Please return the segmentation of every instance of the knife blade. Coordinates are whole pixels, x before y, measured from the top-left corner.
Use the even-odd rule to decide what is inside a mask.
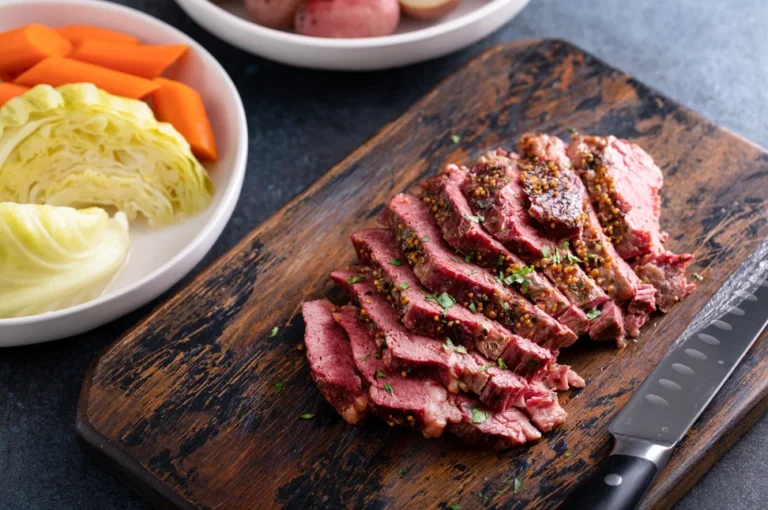
[[[675,342],[672,347],[609,425],[608,429],[616,441],[611,454],[599,464],[598,469],[572,491],[562,505],[562,509],[627,510],[636,508],[658,473],[668,461],[674,449],[712,400],[768,324],[768,239],[729,278]]]

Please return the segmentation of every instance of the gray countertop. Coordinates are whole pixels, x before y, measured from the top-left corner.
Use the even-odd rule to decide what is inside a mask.
[[[768,6],[766,0],[622,0],[534,0],[520,15],[488,39],[454,55],[431,62],[385,72],[350,74],[301,70],[271,63],[234,49],[201,30],[170,0],[121,0],[186,31],[206,46],[231,74],[242,95],[248,115],[251,145],[245,189],[234,215],[219,242],[196,271],[210,263],[281,206],[459,66],[492,44],[528,38],[564,38],[718,123],[763,146],[768,146],[768,32],[765,28]],[[145,504],[105,471],[93,464],[76,445],[73,428],[77,398],[85,369],[91,358],[159,304],[166,296],[140,310],[85,335],[43,345],[0,350],[0,509],[80,508],[146,508]],[[679,504],[680,509],[765,508],[768,504],[768,417],[764,418],[735,445]]]

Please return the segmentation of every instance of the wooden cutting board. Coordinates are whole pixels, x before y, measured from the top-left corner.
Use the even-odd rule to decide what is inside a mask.
[[[736,267],[768,236],[768,153],[715,125],[563,41],[532,41],[493,48],[461,69],[296,198],[92,363],[82,389],[77,418],[77,434],[83,447],[148,500],[160,506],[215,508],[448,508],[552,508],[587,470],[610,451],[607,424],[694,316]],[[584,339],[562,356],[587,379],[587,388],[560,397],[570,417],[566,425],[528,447],[501,452],[468,446],[448,435],[428,441],[413,431],[389,427],[374,417],[360,427],[347,426],[324,400],[311,380],[302,345],[301,301],[329,295],[339,302],[326,273],[355,259],[348,237],[355,230],[372,226],[387,199],[450,162],[465,162],[498,145],[509,146],[525,131],[535,130],[567,136],[570,126],[591,134],[617,134],[648,149],[665,173],[662,224],[670,234],[669,249],[696,254],[695,270],[703,277],[698,290],[667,315],[654,317],[637,341],[620,351]],[[768,402],[768,343],[761,339],[680,446],[646,498],[645,506],[659,508],[670,507],[766,409]],[[523,481],[520,492],[511,491],[515,477]],[[312,420],[297,419],[303,413],[317,413]]]

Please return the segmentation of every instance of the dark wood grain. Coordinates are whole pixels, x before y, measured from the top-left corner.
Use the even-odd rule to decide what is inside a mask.
[[[605,426],[689,322],[733,270],[768,236],[768,156],[763,150],[718,127],[563,41],[533,41],[493,48],[466,66],[302,193],[91,364],[82,392],[76,428],[81,444],[146,498],[160,506],[215,508],[443,508],[458,502],[465,508],[551,508],[611,446]],[[663,227],[670,232],[669,249],[696,254],[695,270],[704,277],[697,291],[666,316],[654,317],[637,341],[621,351],[584,340],[563,354],[588,381],[586,389],[561,396],[570,418],[566,425],[532,446],[501,453],[470,447],[449,436],[429,441],[410,431],[390,428],[373,418],[360,428],[346,425],[312,385],[301,344],[303,331],[299,309],[301,301],[328,295],[337,298],[326,273],[355,257],[347,237],[355,230],[372,224],[387,199],[449,162],[463,162],[496,145],[510,145],[523,131],[538,130],[567,136],[567,128],[627,138],[649,150],[665,173]],[[665,509],[686,492],[728,446],[766,410],[768,390],[768,343],[760,340],[685,440],[648,495],[645,506]],[[515,496],[506,483],[518,476],[524,489]],[[311,421],[296,418],[306,412],[318,413]],[[285,384],[282,394],[273,394],[276,381]],[[282,328],[274,339],[268,334],[276,324]]]

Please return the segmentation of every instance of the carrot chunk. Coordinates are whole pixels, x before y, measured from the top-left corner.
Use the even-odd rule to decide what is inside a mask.
[[[7,74],[16,74],[26,70],[48,57],[57,57],[66,56],[72,49],[71,43],[53,30],[38,24],[32,24],[0,34],[0,73]]]
[[[160,86],[150,80],[91,64],[61,57],[51,57],[44,60],[16,78],[15,83],[30,86],[41,84],[47,84],[55,87],[72,83],[92,83],[98,87],[112,94],[129,98],[140,99],[156,90]]]
[[[114,42],[128,44],[139,44],[139,39],[124,33],[100,27],[83,25],[70,25],[62,27],[56,28],[55,31],[75,45],[87,40],[95,40],[107,42]]]
[[[7,101],[13,98],[22,95],[30,89],[27,87],[11,83],[3,82],[0,85],[0,106],[4,105]]]
[[[187,45],[140,45],[90,40],[86,40],[76,47],[74,51],[70,54],[69,58],[102,66],[107,68],[150,79],[158,77],[187,51]]]
[[[153,81],[160,87],[152,93],[154,111],[158,120],[172,124],[185,138],[190,145],[194,154],[202,159],[216,161],[218,157],[216,144],[212,128],[201,97],[194,89],[180,82],[162,78],[157,78]]]

